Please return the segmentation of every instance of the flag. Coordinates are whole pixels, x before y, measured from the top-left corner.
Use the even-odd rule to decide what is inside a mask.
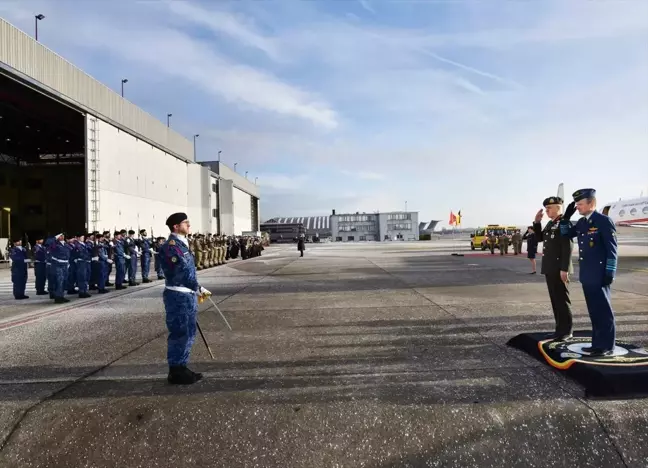
[[[451,210],[449,221],[449,225],[453,226],[456,225],[456,216]]]
[[[456,216],[456,224],[457,226],[461,225],[461,210],[459,210],[457,215]]]

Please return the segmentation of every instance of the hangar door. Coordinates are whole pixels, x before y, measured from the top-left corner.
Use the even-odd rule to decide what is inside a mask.
[[[248,231],[253,230],[252,225],[252,221],[251,198],[249,194],[235,187],[233,189],[233,200],[234,222],[234,233],[240,235],[242,231]]]

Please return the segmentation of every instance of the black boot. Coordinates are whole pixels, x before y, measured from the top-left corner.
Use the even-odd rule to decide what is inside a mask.
[[[70,302],[70,300],[64,297],[56,297],[54,300],[56,304],[62,304]]]
[[[129,281],[129,286],[137,286],[140,284],[134,281]]]
[[[109,292],[108,290],[104,289],[100,289],[99,291],[98,289],[98,294],[105,294]]]
[[[79,298],[88,298],[93,297],[88,293],[79,293]]]
[[[202,378],[202,374],[198,374],[191,371],[185,366],[172,366],[169,368],[168,381],[170,384],[183,385],[190,385],[197,382]]]
[[[106,286],[110,287],[114,286],[114,283],[108,282],[106,282]]]
[[[152,281],[150,279],[146,278],[145,277],[142,281],[142,283],[151,283]]]
[[[115,287],[116,290],[120,290],[127,289],[127,286],[123,285],[119,285]]]
[[[49,293],[45,291],[41,291],[36,293],[38,294],[36,295],[45,295],[49,294]]]

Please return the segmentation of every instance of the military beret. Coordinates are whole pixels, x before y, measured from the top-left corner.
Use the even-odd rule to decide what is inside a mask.
[[[125,234],[128,232],[124,229],[122,229],[118,232],[121,234]]]
[[[543,202],[543,206],[553,205],[554,204],[563,204],[563,202],[562,198],[555,196],[554,197],[550,197],[546,198]]]
[[[102,233],[98,233],[94,235],[97,236],[95,237],[100,239],[104,237],[104,234]]]
[[[584,189],[580,189],[573,193],[573,198],[575,202],[588,198],[592,198],[595,197],[596,193],[595,189],[590,188],[586,188]]]
[[[115,231],[113,235],[116,236],[122,234],[122,232],[120,231]]]
[[[128,234],[131,235],[135,234],[135,231],[131,229],[131,230],[128,231]]]
[[[22,238],[18,236],[18,237],[13,238],[13,243],[20,242],[22,242]]]
[[[146,233],[146,229],[140,229],[139,232],[141,234]]]
[[[166,225],[170,228],[171,228],[176,225],[180,224],[184,221],[188,219],[187,215],[185,213],[179,212],[171,215],[170,215],[166,221]]]

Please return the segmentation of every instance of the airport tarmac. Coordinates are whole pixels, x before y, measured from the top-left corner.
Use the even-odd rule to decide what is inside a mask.
[[[580,385],[504,343],[519,332],[553,330],[553,318],[543,276],[530,274],[527,256],[502,256],[466,249],[466,242],[444,241],[308,245],[303,259],[292,245],[268,249],[262,257],[200,272],[199,281],[211,291],[234,330],[230,332],[205,302],[198,318],[216,358],[212,361],[198,335],[193,350],[191,368],[205,374],[205,380],[184,388],[166,384],[166,334],[160,282],[56,308],[47,301],[34,305],[14,302],[2,291],[0,295],[0,467],[284,467],[288,468],[361,467],[648,467],[648,400],[587,400]],[[620,339],[648,347],[648,244],[621,241],[619,272],[612,289]],[[571,289],[577,330],[590,328],[584,299],[575,275]]]

